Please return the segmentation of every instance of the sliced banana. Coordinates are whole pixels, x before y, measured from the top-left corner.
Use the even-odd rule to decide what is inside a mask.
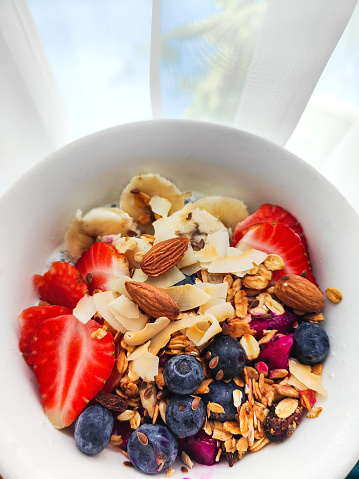
[[[129,230],[139,234],[139,230],[136,224],[128,214],[118,208],[96,208],[91,210],[83,216],[81,210],[77,211],[75,216],[72,221],[68,230],[65,235],[65,248],[70,259],[75,262],[87,248],[91,246],[95,241],[96,237],[115,234],[127,235]]]
[[[68,257],[75,263],[82,253],[94,243],[94,239],[84,230],[83,225],[82,211],[78,210],[72,221],[68,230],[65,235],[65,247]]]
[[[92,237],[108,235],[114,234],[118,235],[127,236],[128,230],[140,233],[133,219],[124,211],[118,208],[96,208],[89,211],[83,218],[83,229]]]
[[[169,211],[169,215],[181,209],[184,205],[184,197],[180,190],[169,180],[157,174],[143,174],[132,178],[130,182],[122,192],[120,200],[120,208],[129,214],[134,220],[138,221],[142,216],[152,212],[149,203],[152,197],[159,196],[167,200],[171,203],[171,207]],[[152,224],[143,224],[140,228],[147,232],[152,232]]]
[[[204,197],[194,202],[193,205],[201,209],[205,210],[218,219],[228,228],[234,229],[238,222],[243,221],[248,215],[247,207],[243,202],[235,198],[222,196],[214,196],[210,197]]]
[[[183,208],[167,218],[162,220],[166,225],[175,235],[188,237],[194,248],[202,242],[206,241],[208,234],[214,233],[221,230],[225,229],[225,226],[215,217],[206,211],[198,208],[193,203],[189,203],[183,207]]]

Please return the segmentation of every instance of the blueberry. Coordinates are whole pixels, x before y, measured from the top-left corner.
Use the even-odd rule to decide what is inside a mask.
[[[196,284],[197,276],[196,274],[191,274],[193,275],[187,276],[182,280],[179,282],[174,285],[176,286],[184,285],[188,284],[192,285]]]
[[[302,364],[311,365],[322,362],[326,357],[329,351],[330,343],[328,335],[322,327],[314,323],[301,323],[294,331],[293,345],[291,351],[291,356],[299,360]]]
[[[174,393],[184,395],[191,394],[197,390],[203,380],[204,376],[203,368],[199,361],[192,356],[187,354],[182,354],[171,357],[166,363],[163,372],[164,381],[168,389]]]
[[[189,395],[185,396],[176,395],[171,398],[167,405],[165,416],[167,426],[171,429],[171,431],[180,437],[190,436],[196,434],[202,427],[205,419],[206,411],[204,403],[201,399],[199,400]]]
[[[102,451],[109,443],[112,432],[114,421],[113,417],[109,410],[99,405],[93,405],[82,411],[75,422],[74,437],[78,448],[84,453],[90,455],[95,455]]]
[[[210,363],[209,365],[212,376],[216,376],[221,370],[224,376],[220,379],[230,379],[240,374],[243,370],[246,363],[246,353],[238,340],[229,336],[220,336],[210,343],[205,352],[206,354],[210,352]],[[214,359],[218,356],[218,362]]]
[[[225,413],[215,413],[211,411],[210,418],[220,421],[227,421],[234,420],[237,413],[237,409],[234,405],[233,399],[233,391],[237,389],[240,390],[241,396],[241,406],[247,399],[244,389],[238,386],[232,381],[227,383],[220,381],[213,381],[209,386],[209,392],[203,397],[204,403],[213,402],[219,404],[223,407]]]
[[[156,474],[172,465],[176,458],[178,451],[178,445],[177,440],[167,427],[155,424],[142,424],[139,428],[132,432],[127,444],[127,453],[132,464],[143,473],[152,474]]]

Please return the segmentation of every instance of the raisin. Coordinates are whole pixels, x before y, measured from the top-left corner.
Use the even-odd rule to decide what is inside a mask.
[[[285,419],[280,418],[276,416],[275,411],[275,406],[273,406],[267,416],[264,422],[264,430],[267,438],[272,442],[282,442],[290,436],[295,430],[297,426],[300,422],[302,418],[304,413],[304,409],[302,406],[298,406],[294,413],[292,415]]]

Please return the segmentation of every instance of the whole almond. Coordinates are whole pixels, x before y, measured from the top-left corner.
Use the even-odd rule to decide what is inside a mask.
[[[189,241],[187,237],[177,237],[162,241],[153,246],[144,256],[141,262],[141,268],[143,272],[149,276],[157,276],[166,272],[178,263],[185,253],[188,247]]]
[[[307,312],[316,312],[322,308],[324,304],[324,298],[322,293],[317,286],[302,276],[289,274],[281,277],[275,285],[274,292],[275,294],[285,305],[300,311]]]
[[[166,317],[171,320],[176,319],[180,313],[178,305],[168,294],[153,286],[140,282],[128,281],[125,282],[125,286],[133,301],[146,313],[153,318]]]

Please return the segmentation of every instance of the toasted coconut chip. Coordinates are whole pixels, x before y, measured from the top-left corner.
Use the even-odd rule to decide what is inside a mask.
[[[226,299],[227,295],[228,287],[228,283],[224,282],[216,284],[204,282],[202,283],[197,283],[193,286],[200,289],[208,294],[213,298],[221,298]]]
[[[301,382],[294,376],[291,374],[289,377],[287,384],[293,386],[299,390],[302,391],[308,388],[307,387],[307,386]]]
[[[191,244],[189,244],[187,249],[184,255],[181,259],[177,264],[177,267],[182,270],[184,268],[195,265],[197,262],[197,260]]]
[[[111,305],[112,309],[127,317],[128,318],[139,318],[140,316],[140,312],[137,304],[135,303],[130,299],[123,295],[120,296],[113,301],[112,301]]]
[[[199,251],[194,253],[196,258],[201,264],[206,265],[219,258],[220,258],[218,254],[217,253],[215,246],[207,244],[204,248]]]
[[[158,276],[154,277],[148,277],[146,283],[150,284],[158,288],[168,288],[185,279],[185,276],[176,265],[166,272]]]
[[[250,248],[243,252],[237,248],[230,247],[228,250],[227,257],[213,261],[208,268],[208,272],[213,273],[234,273],[236,274],[246,272],[252,268],[255,264],[258,265],[266,259],[267,255],[266,253]]]
[[[229,246],[229,237],[228,230],[226,229],[221,229],[221,230],[208,234],[207,238],[207,242],[209,245],[214,246],[218,257],[225,257],[227,254]]]
[[[221,328],[216,318],[212,315],[200,315],[192,314],[182,319],[173,321],[161,331],[154,337],[152,338],[150,346],[149,351],[155,354],[169,342],[171,335],[177,331],[185,330],[190,327],[199,322],[205,321],[209,321],[216,324],[213,328],[209,328],[201,340],[201,344],[210,339],[212,333],[216,334],[220,332]]]
[[[136,359],[142,356],[147,351],[148,351],[151,341],[150,340],[141,346],[137,348],[127,357],[127,361],[131,361]]]
[[[227,302],[219,304],[210,307],[206,309],[206,313],[214,315],[219,322],[221,322],[227,319],[230,319],[234,317],[234,309],[231,303],[230,302]]]
[[[153,354],[146,350],[141,356],[133,360],[132,366],[133,370],[142,378],[146,381],[154,381],[158,373],[159,357]]]
[[[198,262],[197,262],[192,265],[190,265],[181,269],[182,273],[183,273],[187,276],[189,276],[196,273],[201,270],[201,264]]]
[[[126,329],[116,318],[110,308],[110,303],[115,300],[113,293],[110,291],[104,291],[106,292],[101,292],[93,294],[93,298],[96,309],[103,318],[117,331],[124,333]]]
[[[142,282],[146,282],[148,278],[148,274],[147,276],[141,269],[135,269],[134,274],[133,272],[132,279],[133,281]]]
[[[199,307],[198,312],[200,314],[206,314],[207,311],[212,308],[221,305],[219,306],[223,306],[226,304],[226,300],[222,298],[214,298],[216,297],[212,298],[207,302],[203,305]]]
[[[93,297],[88,295],[85,295],[84,297],[80,299],[73,311],[74,316],[80,321],[85,324],[86,323],[90,320],[97,311],[97,309],[95,305]]]
[[[203,337],[206,332],[210,327],[210,323],[206,321],[202,321],[200,322],[199,322],[187,329],[186,334],[186,335],[190,341],[191,341],[196,345],[198,345],[201,341]]]
[[[154,245],[158,243],[159,242],[169,239],[175,238],[177,235],[175,234],[175,230],[172,226],[170,222],[165,218],[162,218],[152,223],[155,230],[154,234],[155,238]]]
[[[293,376],[294,376],[302,383],[308,388],[318,392],[324,396],[326,396],[326,392],[322,385],[322,380],[321,376],[316,375],[311,372],[311,366],[302,364],[295,359],[291,358],[289,360],[289,370]]]
[[[130,299],[132,299],[125,286],[125,283],[128,281],[133,281],[133,279],[131,277],[127,276],[122,276],[117,279],[116,280],[114,284],[114,291],[123,295]]]
[[[136,332],[128,331],[124,334],[124,339],[127,344],[134,346],[142,344],[146,342],[157,334],[163,329],[170,323],[169,319],[165,317],[160,317],[153,323],[148,322],[145,327],[141,330]]]
[[[159,196],[153,196],[150,201],[149,204],[153,212],[159,215],[164,218],[167,217],[172,205],[170,201],[165,198],[163,198]]]
[[[181,311],[187,311],[198,307],[207,302],[211,298],[210,295],[198,288],[193,285],[189,284],[175,286],[168,288],[161,289],[170,296],[177,304]]]

